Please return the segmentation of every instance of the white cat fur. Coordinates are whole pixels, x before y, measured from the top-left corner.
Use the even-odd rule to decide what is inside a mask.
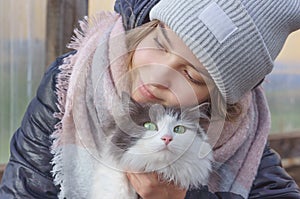
[[[166,114],[157,124],[159,131],[148,131],[144,134],[143,138],[138,140],[131,148],[122,155],[121,161],[117,163],[108,151],[104,150],[101,162],[103,163],[99,167],[96,172],[92,189],[92,199],[136,199],[137,195],[130,184],[126,176],[125,172],[157,172],[163,180],[172,181],[182,188],[187,189],[191,187],[198,187],[206,184],[211,170],[212,154],[212,148],[206,141],[208,136],[203,132],[201,136],[195,134],[197,133],[188,129],[184,134],[177,134],[171,131],[175,125],[181,124],[173,117]],[[161,137],[166,134],[173,135],[173,140],[168,144],[167,148]],[[183,125],[188,127],[188,123]],[[105,147],[107,150],[109,147]]]

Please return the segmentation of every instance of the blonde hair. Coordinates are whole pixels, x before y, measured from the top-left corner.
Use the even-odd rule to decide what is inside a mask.
[[[215,85],[212,87],[214,88],[210,90],[210,97],[208,101],[209,103],[210,101],[210,106],[208,112],[208,113],[211,117],[212,115],[216,116],[215,119],[224,119],[227,121],[235,121],[241,114],[242,110],[242,106],[238,103],[230,104],[226,103],[220,92],[218,90],[216,86]],[[147,23],[146,23],[139,27],[133,29],[128,32],[126,37],[127,41],[127,45],[129,53],[128,60],[128,66],[130,70],[132,67],[132,59],[135,52],[135,50],[140,42],[159,25],[160,21],[158,20],[154,20]]]
[[[129,69],[131,69],[132,65],[132,59],[135,52],[135,50],[140,42],[149,34],[158,26],[160,22],[158,20],[154,20],[144,24],[139,27],[133,29],[128,32],[127,33],[126,38],[128,50],[129,51],[128,62]]]

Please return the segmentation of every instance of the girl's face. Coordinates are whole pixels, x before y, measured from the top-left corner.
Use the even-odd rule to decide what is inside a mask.
[[[173,31],[168,28],[165,28],[160,24],[139,43],[132,58],[132,66],[131,71],[133,83],[132,88],[132,97],[137,101],[143,103],[147,102],[154,103],[159,103],[168,106],[185,106],[198,104],[205,101],[209,98],[209,90],[212,85],[210,82],[208,77],[203,74],[207,74],[207,73],[203,66],[183,42]]]

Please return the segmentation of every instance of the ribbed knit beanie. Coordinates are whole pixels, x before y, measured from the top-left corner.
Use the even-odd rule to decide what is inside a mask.
[[[300,28],[300,0],[161,0],[158,4],[154,6],[150,12],[150,20],[157,19],[163,22],[177,34],[206,68],[227,103],[231,104],[236,102],[247,92],[257,85],[272,70],[275,59],[281,50],[286,39],[290,33]]]

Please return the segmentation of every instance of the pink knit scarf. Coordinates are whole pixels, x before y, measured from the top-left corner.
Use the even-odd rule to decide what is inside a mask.
[[[60,68],[61,72],[58,76],[57,85],[58,107],[60,111],[54,115],[61,120],[56,126],[56,130],[52,135],[53,140],[52,151],[54,157],[52,161],[53,169],[54,183],[60,186],[59,198],[90,198],[90,184],[93,180],[95,169],[98,165],[99,151],[106,138],[103,132],[103,121],[112,119],[111,112],[119,92],[114,85],[127,70],[126,61],[127,52],[124,32],[121,19],[116,13],[100,13],[89,24],[85,21],[81,22],[82,33],[76,30],[74,40],[69,46],[78,52],[66,58]],[[208,133],[211,143],[214,147],[214,155],[216,163],[215,170],[211,176],[209,185],[210,191],[230,191],[241,195],[247,198],[257,171],[267,138],[270,124],[270,118],[265,97],[261,88],[257,88],[245,96],[241,101],[244,110],[240,119],[233,123],[225,122],[224,126],[216,123],[210,126]],[[125,83],[121,90],[128,90]],[[218,129],[221,125],[222,129]]]
[[[226,122],[223,124],[212,124],[208,132],[210,139],[210,142],[214,145],[213,152],[215,160],[215,168],[210,180],[209,187],[211,191],[232,192],[247,198],[256,175],[267,139],[270,128],[270,114],[262,86],[257,88],[246,94],[240,102],[243,110],[242,114],[236,122]],[[220,127],[223,127],[220,132]]]
[[[128,91],[127,84],[119,81],[126,81],[122,76],[126,73],[127,67],[126,65],[127,51],[125,40],[125,34],[120,16],[114,13],[102,12],[88,22],[87,19],[80,22],[80,27],[82,31],[75,29],[75,35],[69,47],[77,50],[76,54],[70,56],[64,59],[64,63],[60,67],[61,71],[58,76],[57,85],[58,107],[60,111],[53,116],[61,120],[55,127],[56,131],[52,135],[53,140],[52,151],[54,157],[52,161],[53,169],[54,183],[60,186],[59,198],[70,198],[75,199],[90,198],[90,185],[94,177],[93,173],[101,162],[99,160],[99,152],[106,139],[106,135],[103,131],[105,121],[113,119],[111,110],[116,102],[118,102],[119,90]],[[115,84],[120,84],[117,91]]]

